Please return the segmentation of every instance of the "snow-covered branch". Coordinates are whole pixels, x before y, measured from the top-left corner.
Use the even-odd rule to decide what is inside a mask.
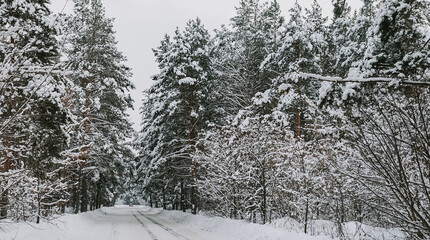
[[[312,78],[318,80],[327,82],[344,83],[386,83],[395,84],[414,85],[430,87],[430,81],[416,81],[404,80],[393,78],[374,77],[372,78],[345,78],[328,76],[324,76],[316,74],[304,73],[300,72],[298,73],[301,77],[308,78]]]

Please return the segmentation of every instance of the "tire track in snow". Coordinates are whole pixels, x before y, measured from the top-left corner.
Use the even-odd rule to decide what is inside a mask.
[[[178,238],[186,240],[191,240],[178,233],[172,229],[166,226],[161,224],[153,219],[143,214],[142,212],[138,211],[137,211],[140,215],[144,217],[156,225],[162,228],[173,235],[174,236]]]
[[[158,240],[158,239],[154,233],[149,230],[145,224],[144,226],[144,223],[136,216],[137,215],[133,213],[133,215],[136,219],[149,234],[152,239],[153,240]]]

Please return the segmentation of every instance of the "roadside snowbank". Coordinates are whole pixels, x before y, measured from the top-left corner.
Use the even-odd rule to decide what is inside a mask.
[[[192,215],[188,213],[184,213],[179,211],[164,211],[157,209],[152,209],[152,213],[163,219],[186,225],[192,230],[209,232],[212,236],[216,236],[217,239],[230,240],[286,240],[284,239],[293,240],[328,240],[332,238],[325,236],[320,236],[316,237],[297,232],[289,232],[284,229],[276,228],[272,226],[249,223],[244,221],[235,220],[216,217],[211,217],[199,215]]]
[[[355,240],[401,240],[406,239],[405,234],[401,230],[397,229],[387,229],[369,226],[359,222],[348,222],[342,224],[342,239]],[[328,236],[334,239],[339,238],[338,229],[339,226],[334,223],[334,222],[322,220],[314,220],[309,223],[309,228],[308,232],[312,235],[321,236]],[[303,232],[303,225],[293,219],[289,218],[285,218],[279,219],[273,221],[271,225],[276,228],[283,229],[292,232],[298,231]]]
[[[104,214],[102,210],[97,210],[93,212],[82,213],[77,215],[67,214],[58,218],[58,219],[48,222],[43,221],[39,224],[31,223],[23,223],[25,222],[16,223],[4,222],[0,223],[0,240],[59,240],[57,239],[66,240],[78,240],[83,232],[87,232],[87,235],[94,237],[94,240],[101,239],[111,239],[109,235],[107,235],[104,227],[100,220]]]

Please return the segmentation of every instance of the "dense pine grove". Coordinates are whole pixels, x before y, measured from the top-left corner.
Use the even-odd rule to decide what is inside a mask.
[[[18,221],[38,221],[42,218],[48,219],[71,208],[76,213],[112,205],[124,189],[125,181],[129,180],[131,161],[134,157],[131,148],[125,145],[126,138],[132,137],[133,131],[125,111],[133,105],[128,92],[133,86],[129,79],[131,75],[130,69],[123,64],[125,58],[116,48],[112,20],[105,17],[104,9],[100,0],[87,1],[83,0],[74,0],[75,7],[72,15],[53,15],[48,8],[49,0],[0,1],[0,173],[1,219],[5,218]]]
[[[264,224],[281,218],[297,222],[301,231],[311,234],[315,220],[329,221],[337,227],[333,237],[344,238],[345,223],[354,222],[386,228],[399,227],[413,239],[430,239],[430,2],[426,0],[363,0],[362,8],[353,12],[345,0],[332,0],[334,14],[327,18],[316,0],[309,9],[303,9],[297,1],[285,18],[277,1],[240,0],[229,23],[210,33],[199,18],[188,21],[185,27],[165,36],[153,51],[159,70],[152,78],[154,84],[143,92],[141,131],[135,135],[126,112],[134,104],[128,92],[135,87],[131,82],[131,69],[124,64],[126,57],[117,49],[112,19],[107,18],[101,0],[74,0],[73,14],[51,14],[48,0],[1,0],[0,5],[0,219],[40,222],[66,212],[78,213],[113,205],[121,196],[126,203],[137,203],[140,198],[152,207],[209,214]]]
[[[145,92],[142,110],[142,128],[136,141],[138,182],[143,187],[143,196],[151,206],[195,212],[200,210],[221,216],[265,224],[280,218],[290,218],[299,222],[304,232],[310,232],[313,220],[329,220],[337,225],[337,237],[343,237],[343,223],[354,221],[380,227],[402,227],[412,238],[423,239],[430,238],[430,117],[430,2],[423,0],[364,0],[360,10],[352,12],[346,1],[333,0],[334,11],[330,19],[324,17],[316,0],[309,9],[302,9],[298,2],[289,12],[289,18],[283,16],[277,1],[240,0],[236,8],[236,14],[227,26],[223,26],[210,35],[199,19],[189,21],[184,30],[177,29],[173,35],[166,35],[159,46],[153,50],[160,72],[153,76],[154,85]]]

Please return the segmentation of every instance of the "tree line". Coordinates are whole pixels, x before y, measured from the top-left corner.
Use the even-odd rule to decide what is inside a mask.
[[[333,14],[330,20],[322,14],[321,8],[315,0],[309,9],[303,9],[297,2],[289,12],[288,20],[283,16],[278,1],[241,0],[229,24],[209,33],[198,18],[187,23],[185,29],[178,29],[171,35],[165,35],[158,47],[153,50],[160,71],[153,77],[154,85],[144,92],[145,96],[141,110],[142,128],[135,141],[135,146],[139,151],[137,162],[138,183],[143,189],[143,196],[151,206],[184,210],[190,209],[193,214],[201,210],[222,216],[266,224],[275,219],[289,217],[299,222],[304,232],[309,232],[313,220],[329,220],[336,224],[338,237],[344,235],[344,223],[354,221],[380,227],[400,227],[414,239],[430,238],[430,170],[430,91],[428,87],[430,83],[430,8],[428,0],[364,0],[360,9],[353,12],[345,0],[333,0]]]
[[[128,91],[134,87],[130,81],[131,71],[124,63],[125,57],[117,50],[113,27],[113,20],[106,17],[104,9],[100,0],[75,0],[73,14],[52,14],[49,9],[49,0],[28,0],[22,1],[6,0],[0,2],[0,214],[0,219],[39,222],[41,218],[49,218],[70,209],[76,213],[112,205],[124,188],[124,184],[130,174],[131,160],[133,156],[131,149],[124,142],[134,134],[125,111],[133,105]]]

